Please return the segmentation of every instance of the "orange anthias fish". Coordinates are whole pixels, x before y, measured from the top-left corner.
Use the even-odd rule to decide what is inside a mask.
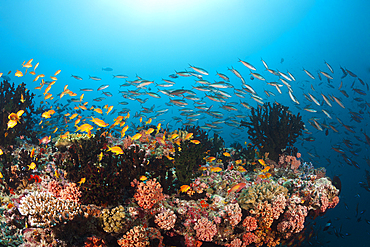
[[[188,133],[185,138],[185,140],[188,140],[193,137],[193,133]]]
[[[189,142],[196,144],[200,144],[200,141],[198,140],[192,140]]]
[[[8,125],[8,129],[11,128],[13,128],[19,121],[21,116],[24,112],[24,110],[20,110],[16,113],[12,113],[7,117],[9,118]]]
[[[208,157],[207,159],[206,157],[206,162],[211,162],[217,159],[214,157]]]
[[[246,186],[246,183],[240,182],[242,183],[239,183],[233,186],[228,192],[229,195],[231,192],[238,192]]]
[[[45,145],[49,143],[51,140],[51,136],[46,136],[41,139],[39,139],[39,146],[41,144],[45,144]]]
[[[180,192],[186,193],[191,187],[188,185],[182,185],[180,188]]]
[[[96,118],[92,117],[92,120],[89,120],[93,122],[100,127],[106,127],[110,124],[104,122],[103,120]]]
[[[218,172],[222,171],[222,168],[218,167],[213,167],[209,170],[212,172]]]
[[[266,164],[264,160],[262,159],[258,159],[258,161],[261,165],[266,166]]]
[[[80,178],[82,179],[78,182],[81,186],[81,184],[86,182],[86,178]]]

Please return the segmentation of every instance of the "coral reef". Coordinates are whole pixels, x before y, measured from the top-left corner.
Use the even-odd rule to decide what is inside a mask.
[[[269,103],[265,103],[262,107],[252,108],[251,111],[250,121],[241,121],[241,126],[247,127],[249,138],[253,144],[259,148],[261,153],[270,152],[269,158],[277,162],[279,155],[287,146],[292,146],[300,135],[301,135],[304,128],[304,124],[300,115],[294,115],[288,111],[288,107],[273,103],[273,106]]]

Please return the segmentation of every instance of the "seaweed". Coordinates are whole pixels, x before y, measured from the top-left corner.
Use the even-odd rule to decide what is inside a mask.
[[[33,143],[37,143],[37,139],[34,131],[33,130],[33,126],[35,125],[35,121],[32,117],[35,111],[33,103],[33,99],[35,95],[25,88],[25,84],[23,83],[15,87],[14,83],[12,84],[5,80],[3,80],[0,85],[0,137],[0,145],[3,146],[14,145],[16,142],[16,137],[21,137],[19,136],[28,137]],[[8,121],[8,116],[12,113],[16,113],[20,110],[24,110],[24,112],[20,119],[19,123],[15,127],[8,129],[7,125]]]
[[[251,111],[250,121],[241,121],[241,126],[247,127],[250,140],[253,144],[259,148],[261,154],[268,152],[270,159],[277,161],[280,153],[288,146],[292,146],[300,135],[301,135],[304,128],[304,124],[299,113],[295,115],[288,111],[289,108],[280,104],[273,103],[273,106],[269,103],[265,103],[262,107],[252,108]]]
[[[201,175],[198,168],[206,164],[205,158],[206,154],[203,146],[199,144],[197,145],[192,143],[191,144],[189,140],[185,140],[179,145],[175,144],[174,164],[176,171],[176,175],[180,185],[189,184],[195,177]]]

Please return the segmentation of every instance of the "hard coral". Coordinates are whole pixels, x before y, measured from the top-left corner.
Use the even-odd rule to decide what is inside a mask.
[[[51,193],[45,192],[37,192],[37,191],[23,197],[20,202],[18,209],[21,214],[28,217],[31,226],[42,227],[52,227],[58,224],[66,222],[72,220],[77,215],[81,213],[79,205],[73,201],[67,200],[62,200],[54,197]]]
[[[164,199],[164,194],[163,196],[161,185],[157,182],[155,178],[153,179],[147,180],[146,183],[141,182],[137,184],[137,189],[135,195],[134,193],[134,198],[135,198],[138,204],[138,205],[144,209],[150,209],[156,204]],[[133,183],[133,186],[135,186],[135,183]]]
[[[301,135],[304,128],[304,124],[300,115],[293,115],[288,109],[288,107],[274,103],[271,107],[271,103],[265,103],[262,107],[252,108],[249,122],[245,121],[241,121],[241,125],[248,128],[249,137],[254,145],[260,148],[261,153],[270,152],[269,158],[277,162],[280,153],[283,149],[294,144],[297,138]]]

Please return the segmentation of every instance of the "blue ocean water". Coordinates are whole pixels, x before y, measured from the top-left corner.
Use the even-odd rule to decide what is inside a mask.
[[[143,121],[152,118],[154,124],[161,123],[175,130],[190,121],[179,113],[182,108],[170,103],[170,98],[157,90],[169,89],[158,86],[165,79],[174,81],[175,85],[170,88],[191,90],[213,110],[223,112],[223,120],[237,119],[235,115],[249,115],[250,110],[240,105],[241,100],[256,108],[259,104],[247,94],[242,98],[235,95],[235,90],[230,88],[223,90],[233,96],[226,100],[237,108],[236,112],[219,108],[224,104],[207,99],[208,94],[192,88],[199,85],[195,76],[172,78],[168,77],[177,72],[195,72],[189,65],[204,69],[210,74],[202,77],[211,82],[222,80],[216,72],[227,75],[234,88],[242,88],[241,80],[228,69],[233,68],[240,72],[245,80],[265,102],[276,102],[288,106],[293,114],[302,114],[307,130],[295,145],[302,154],[303,160],[312,162],[317,167],[326,167],[328,177],[340,176],[342,183],[341,201],[339,205],[317,220],[311,245],[336,246],[348,246],[354,242],[359,246],[368,246],[370,224],[368,206],[370,192],[360,186],[358,182],[366,182],[365,170],[370,168],[369,143],[366,139],[364,133],[370,136],[369,120],[370,48],[370,21],[368,17],[370,2],[364,1],[263,0],[259,1],[230,0],[180,1],[173,0],[97,1],[2,1],[0,7],[0,71],[15,83],[27,82],[27,88],[37,95],[35,104],[45,101],[41,91],[33,88],[39,86],[39,82],[33,82],[34,76],[28,74],[19,78],[14,75],[15,71],[22,68],[23,61],[33,60],[33,65],[39,62],[38,71],[48,77],[61,69],[58,79],[49,92],[55,96],[47,106],[59,104],[66,105],[71,97],[58,98],[65,85],[79,96],[84,93],[84,102],[89,102],[88,106],[113,105],[116,112],[103,117],[106,122],[112,122],[123,108],[128,108],[131,115],[130,122],[138,126],[140,117],[132,117],[136,114],[143,114]],[[281,89],[282,93],[265,82],[278,82],[279,77],[266,71],[261,59],[272,69],[286,74],[290,72],[296,80],[290,82],[292,93],[299,103],[292,102],[285,84]],[[236,141],[240,143],[249,142],[246,129],[221,124],[218,130],[228,145]],[[136,90],[135,86],[119,86],[127,82],[140,78],[156,82],[139,91],[145,94],[128,99],[121,91]],[[201,126],[216,120],[203,112],[193,124]],[[253,77],[250,70],[241,63],[239,59],[252,64],[265,81]],[[335,97],[343,103],[344,109],[334,100],[331,108],[323,99],[321,94]],[[347,164],[342,155],[332,148],[340,148],[351,161],[357,163],[359,167]],[[313,117],[323,126],[322,132],[309,123]],[[322,228],[328,220],[332,220],[332,229],[324,232]],[[320,107],[303,95],[310,95],[319,100]],[[185,99],[188,108],[195,109],[192,100]],[[155,109],[152,113],[141,113],[143,107]],[[100,85],[110,85],[106,90],[96,91]],[[160,98],[151,97],[147,92],[159,93]],[[82,88],[93,88],[94,92],[81,92]],[[156,111],[168,109],[165,114],[158,116]],[[114,75],[127,75],[127,79],[114,78]],[[135,98],[148,99],[144,104],[138,102]],[[89,76],[100,77],[101,81],[91,80]],[[322,109],[326,110],[333,119],[323,114]],[[311,78],[303,69],[309,71],[316,79]],[[322,72],[328,73],[333,79],[326,78]],[[303,108],[311,108],[318,112],[309,112]],[[74,79],[71,75],[80,76],[83,80]],[[113,96],[106,96],[101,92],[110,92]],[[93,100],[100,97],[106,98],[99,102]],[[362,90],[365,94],[358,93],[355,89]],[[123,101],[129,104],[123,105],[117,103]],[[181,118],[181,122],[172,118]],[[78,105],[72,102],[69,106]]]

